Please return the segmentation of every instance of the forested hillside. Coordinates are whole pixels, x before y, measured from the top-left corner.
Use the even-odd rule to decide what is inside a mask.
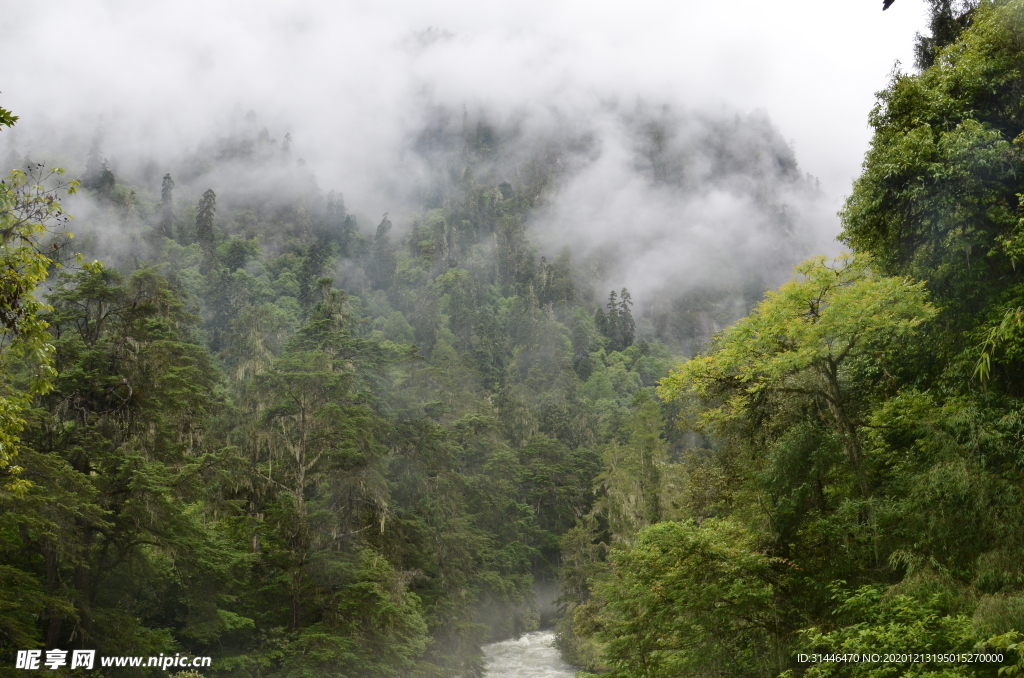
[[[1021,386],[1024,328],[1021,240],[1024,223],[1024,120],[1020,106],[1024,58],[1024,2],[1007,0],[966,7],[933,1],[933,36],[919,39],[922,72],[895,74],[869,117],[875,134],[862,171],[842,211],[844,256],[813,258],[798,267],[795,279],[768,293],[749,315],[716,335],[700,355],[677,366],[657,388],[664,407],[679,407],[681,426],[704,434],[710,445],[671,455],[657,436],[636,428],[639,453],[624,457],[638,469],[633,521],[621,520],[623,501],[610,491],[596,499],[595,510],[563,537],[563,583],[571,616],[561,620],[564,650],[588,670],[623,677],[749,675],[972,676],[1016,675],[1024,664],[1024,572]],[[975,662],[933,653],[992,653],[999,661]],[[600,478],[614,478],[621,468],[612,464]],[[799,662],[800,653],[824,659]]]
[[[562,655],[585,674],[629,678],[741,676],[1014,676],[1024,668],[1024,391],[1024,0],[932,1],[931,35],[918,37],[918,72],[894,74],[869,118],[875,136],[841,215],[844,254],[814,256],[815,184],[765,117],[606,104],[596,122],[433,107],[418,118],[399,165],[363,193],[324,189],[289,132],[269,131],[252,112],[220,135],[157,157],[106,154],[118,131],[104,128],[59,152],[9,136],[17,118],[0,108],[5,165],[14,170],[0,187],[0,673],[21,676],[13,661],[17,649],[90,648],[104,655],[205,655],[213,659],[204,676],[354,678],[481,676],[481,645],[553,623]],[[891,661],[801,662],[800,655],[893,654]],[[969,663],[969,652],[999,658]]]
[[[676,498],[644,495],[665,461],[701,439],[674,427],[677,406],[658,402],[654,390],[674,362],[749,309],[773,276],[803,254],[785,200],[814,190],[765,119],[754,116],[739,142],[728,133],[744,121],[647,113],[643,106],[620,119],[633,136],[638,172],[653,189],[696,203],[711,189],[760,217],[752,234],[774,243],[755,269],[738,268],[674,291],[648,284],[642,313],[628,288],[606,283],[620,264],[606,246],[599,254],[548,244],[557,197],[602,153],[587,135],[558,134],[539,140],[481,118],[441,116],[423,128],[413,145],[425,177],[395,195],[396,210],[371,219],[351,212],[340,192],[323,192],[286,137],[277,141],[249,115],[237,131],[166,161],[106,158],[100,134],[67,175],[55,174],[9,145],[6,164],[18,168],[3,185],[5,307],[4,458],[0,521],[0,672],[11,672],[16,649],[94,648],[102,655],[211,655],[207,676],[471,676],[481,672],[480,645],[552,623],[566,537],[597,520],[619,535],[673,514]],[[144,675],[147,670],[121,668],[116,675]]]

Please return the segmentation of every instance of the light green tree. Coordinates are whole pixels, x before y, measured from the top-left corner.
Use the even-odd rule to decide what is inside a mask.
[[[680,676],[741,675],[776,676],[780,665],[776,634],[778,629],[775,602],[777,576],[772,570],[772,559],[756,551],[753,534],[733,522],[711,519],[702,524],[665,522],[642,530],[632,548],[612,553],[611,570],[596,586],[596,594],[607,601],[600,615],[598,635],[606,642],[605,656],[614,678],[666,678]]]
[[[701,426],[721,427],[747,414],[756,403],[771,395],[801,394],[822,403],[846,454],[863,496],[870,494],[863,462],[861,427],[868,395],[863,388],[851,388],[855,375],[879,368],[893,350],[936,312],[922,283],[915,283],[904,277],[886,277],[875,274],[868,256],[843,255],[830,262],[824,257],[815,257],[797,267],[798,277],[769,293],[750,315],[719,334],[708,352],[683,364],[660,383],[660,397],[670,401],[689,394],[711,402],[699,415]]]
[[[640,390],[634,401],[635,412],[628,442],[624,445],[613,440],[604,449],[605,470],[596,480],[602,491],[593,511],[604,518],[614,541],[627,544],[631,543],[640,529],[665,519],[666,490],[664,477],[667,463],[667,444],[662,435],[664,425],[659,404],[646,391]]]
[[[63,212],[60,202],[61,195],[74,193],[78,185],[76,181],[62,182],[60,169],[45,171],[40,167],[28,173],[16,169],[0,183],[0,472],[8,477],[12,488],[25,487],[16,477],[20,470],[14,463],[24,419],[23,414],[34,396],[49,391],[55,373],[53,366],[53,349],[43,315],[50,308],[35,296],[36,290],[47,278],[52,268],[59,265],[55,257],[70,234],[60,232],[70,217]],[[0,124],[10,125],[15,118],[0,110]]]

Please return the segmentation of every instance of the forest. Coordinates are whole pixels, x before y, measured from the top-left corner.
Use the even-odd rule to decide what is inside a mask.
[[[481,645],[553,626],[561,656],[585,678],[1014,676],[1024,670],[1024,102],[1024,0],[932,1],[930,35],[918,37],[916,71],[895,71],[869,116],[872,144],[840,215],[842,255],[810,252],[793,215],[815,189],[777,133],[758,116],[718,119],[641,105],[615,112],[632,141],[633,166],[650,185],[681,196],[727,193],[755,215],[763,262],[689,284],[613,286],[616,251],[580,252],[537,235],[554,199],[597,155],[592,134],[562,129],[539,139],[482,111],[436,111],[412,144],[427,173],[389,212],[368,216],[339,190],[323,191],[285,133],[279,142],[252,112],[230,133],[174,157],[121,162],[104,154],[111,130],[97,132],[82,155],[22,155],[8,142],[0,193],[0,676],[27,675],[14,664],[18,650],[95,649],[99,655],[210,656],[202,670],[54,667],[52,675],[278,678],[468,678],[486,675]],[[0,141],[20,124],[15,111],[0,110]],[[892,653],[892,661],[839,661],[835,656]]]

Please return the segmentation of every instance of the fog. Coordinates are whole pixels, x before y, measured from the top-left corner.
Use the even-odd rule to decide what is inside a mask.
[[[569,168],[532,223],[536,239],[548,253],[567,246],[602,286],[629,286],[640,299],[668,286],[694,287],[711,276],[738,283],[747,275],[771,284],[800,257],[836,248],[837,210],[857,171],[869,138],[866,115],[897,61],[910,64],[913,33],[923,25],[923,2],[900,0],[884,15],[877,0],[706,3],[645,1],[627,5],[570,0],[473,3],[452,0],[432,2],[149,2],[59,0],[42,4],[5,2],[0,51],[8,66],[0,81],[0,103],[22,117],[15,130],[0,134],[0,154],[15,150],[80,172],[95,138],[117,170],[155,190],[161,173],[216,145],[266,128],[278,143],[290,133],[291,151],[324,190],[342,190],[349,208],[369,216],[409,214],[436,177],[439,162],[417,144],[440,115],[452,129],[463,120],[483,120],[501,134],[510,169],[554,144],[579,142],[559,159]],[[222,169],[200,179],[218,189],[251,182],[253,177]],[[653,124],[661,146],[651,150]],[[725,155],[734,167],[713,167]]]

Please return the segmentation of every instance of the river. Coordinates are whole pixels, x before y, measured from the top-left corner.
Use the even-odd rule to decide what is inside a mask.
[[[483,649],[486,663],[485,678],[574,678],[576,669],[562,661],[554,644],[555,637],[553,631],[537,631],[525,634],[519,638],[485,645]]]

